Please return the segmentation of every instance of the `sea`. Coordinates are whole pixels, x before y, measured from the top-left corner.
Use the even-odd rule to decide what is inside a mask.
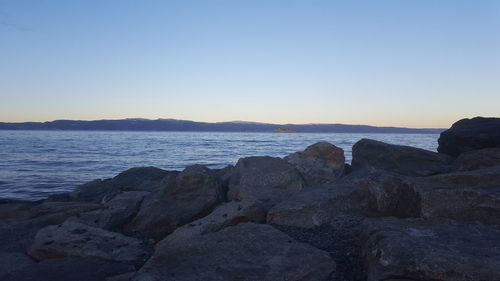
[[[53,194],[69,192],[81,184],[96,179],[110,178],[127,169],[134,167],[152,166],[168,170],[181,170],[190,165],[199,164],[212,168],[222,168],[228,165],[234,165],[239,158],[251,156],[266,156],[283,157],[291,153],[304,150],[308,146],[319,141],[326,141],[344,149],[347,163],[351,161],[353,144],[364,137],[393,144],[406,145],[436,151],[439,134],[367,134],[345,133],[253,133],[231,132],[166,132],[90,131],[0,131],[0,199],[39,200]]]

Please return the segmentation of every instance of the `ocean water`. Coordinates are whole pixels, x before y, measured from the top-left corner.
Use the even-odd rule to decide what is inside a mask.
[[[109,178],[128,168],[143,166],[153,166],[169,170],[181,170],[188,165],[201,164],[211,168],[220,168],[236,163],[239,158],[250,156],[267,156],[283,157],[294,152],[304,150],[307,146],[319,141],[326,141],[344,149],[347,161],[350,162],[352,144],[363,138],[369,138],[393,144],[408,145],[429,150],[436,151],[438,134],[352,134],[330,133],[249,133],[201,132],[119,132],[97,131],[0,131],[0,198],[34,200],[41,199],[53,194],[71,191],[78,185],[97,178]]]

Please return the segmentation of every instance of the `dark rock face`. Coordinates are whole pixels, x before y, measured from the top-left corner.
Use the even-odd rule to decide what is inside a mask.
[[[138,211],[141,203],[143,200],[150,192],[140,191],[129,191],[118,194],[109,201],[103,204],[103,209],[82,213],[78,216],[79,220],[88,225],[97,227],[113,231],[122,231],[124,226],[134,218]]]
[[[106,277],[134,270],[134,267],[130,265],[105,260],[92,258],[68,258],[70,259],[58,260],[50,260],[23,267],[4,274],[0,273],[0,280],[5,281],[70,281],[104,281]]]
[[[438,150],[441,153],[456,156],[464,152],[486,148],[500,148],[500,118],[490,118],[476,117],[471,119],[463,119],[453,124],[451,128],[441,133],[440,137],[438,141],[439,145]]]
[[[335,270],[335,262],[330,258],[328,253],[302,243],[297,242],[285,234],[268,225],[264,225],[249,223],[243,223],[232,227],[228,227],[218,232],[209,233],[181,243],[161,243],[157,246],[154,254],[133,280],[257,280],[268,281],[291,280],[327,280]]]
[[[364,247],[366,254],[366,261],[368,268],[368,281],[401,279],[406,280],[500,280],[500,258],[500,227],[487,227],[479,225],[464,225],[440,223],[433,224],[421,219],[401,219],[387,218],[367,220],[362,226],[362,236],[365,242]]]
[[[421,199],[420,195],[415,188],[412,179],[392,174],[381,172],[374,172],[364,179],[360,179],[359,184],[366,188],[369,193],[369,210],[378,216],[392,216],[401,218],[414,217],[419,217],[421,213]]]
[[[488,167],[500,166],[500,148],[487,148],[485,149],[475,150],[462,153],[457,157],[454,163],[455,168],[459,171],[470,171]]]
[[[363,216],[368,208],[369,193],[357,186],[345,185],[337,185],[326,188],[311,188],[295,195],[271,208],[267,215],[267,222],[271,224],[304,228],[313,228],[324,225],[335,225],[337,221],[352,220],[356,220]]]
[[[452,158],[448,156],[433,152],[408,146],[394,145],[368,139],[362,139],[353,146],[352,156],[353,154],[352,165],[353,169],[357,169],[371,167],[392,172],[403,175],[410,176],[428,176],[447,172],[451,171]]]
[[[344,174],[345,164],[344,150],[326,142],[318,142],[308,147],[302,152],[296,152],[284,158],[284,160],[296,167],[298,171],[302,174],[308,185],[319,185],[333,183]]]
[[[282,201],[291,195],[303,189],[305,185],[305,183],[302,177],[295,167],[280,158],[266,157],[247,157],[239,160],[233,170],[229,183],[228,200],[234,200],[255,199],[264,202],[266,205],[271,206],[278,202]]]
[[[69,200],[91,202],[99,202],[106,201],[123,191],[152,191],[157,189],[162,186],[162,182],[166,180],[170,177],[174,176],[179,172],[173,171],[167,171],[153,167],[138,167],[136,168],[132,168],[123,172],[111,179],[102,180],[98,179],[82,185],[79,187],[69,195]],[[57,200],[57,195],[54,200]]]
[[[170,180],[165,186],[145,197],[141,205],[139,212],[127,227],[128,231],[134,232],[142,236],[158,240],[162,239],[166,235],[174,231],[177,227],[209,214],[224,199],[225,191],[221,181],[216,177],[216,172],[202,166],[196,165],[187,168],[175,177]]]
[[[421,199],[421,215],[425,218],[442,218],[451,219],[462,222],[466,222],[488,224],[500,224],[500,166],[471,171],[459,172],[439,175],[423,179],[415,183],[415,188]]]

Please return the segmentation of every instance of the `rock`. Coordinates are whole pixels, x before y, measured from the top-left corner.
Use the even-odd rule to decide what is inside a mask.
[[[138,233],[142,236],[154,239],[159,240],[175,230],[177,227],[207,215],[224,199],[225,191],[215,172],[203,166],[195,165],[187,168],[174,178],[163,188],[146,196],[137,215],[127,227],[128,231]]]
[[[305,183],[302,177],[295,167],[280,158],[266,157],[248,157],[239,159],[233,170],[229,183],[228,196],[229,200],[242,200],[246,199],[259,200],[269,207],[284,200],[291,195],[303,189],[305,185]]]
[[[475,150],[462,153],[457,157],[454,163],[455,168],[459,171],[467,171],[476,170],[482,168],[497,166],[500,166],[500,148],[487,148],[485,149]]]
[[[362,251],[359,239],[359,233],[357,227],[360,221],[358,221],[354,224],[336,225],[334,226],[325,224],[314,228],[304,228],[280,225],[274,225],[272,226],[288,235],[298,242],[305,243],[324,251],[328,252],[336,264],[336,270],[329,280],[342,281],[366,281],[366,273],[362,257]]]
[[[368,269],[368,281],[375,280],[392,280],[396,279],[427,280],[500,280],[500,227],[488,227],[477,225],[450,225],[442,222],[434,223],[420,219],[404,219],[387,218],[366,220],[363,224],[361,237],[364,241],[365,257]]]
[[[91,226],[97,227],[113,231],[121,231],[124,225],[132,220],[138,211],[141,203],[146,195],[150,194],[150,192],[138,191],[129,191],[118,194],[109,201],[104,204],[103,209],[79,214],[79,220]]]
[[[106,277],[115,275],[133,270],[133,266],[121,263],[92,258],[70,258],[68,259],[44,261],[33,265],[23,267],[9,272],[4,275],[0,274],[0,280],[5,281],[70,281],[96,281],[105,280]]]
[[[453,124],[451,128],[441,133],[437,143],[439,143],[438,152],[453,156],[457,156],[464,152],[486,148],[500,148],[500,118],[490,118],[476,117],[471,119],[463,119]]]
[[[422,179],[416,183],[415,187],[421,199],[421,215],[425,218],[445,218],[465,222],[477,222],[485,224],[500,224],[500,166],[472,171],[458,172],[440,175]]]
[[[119,233],[111,232],[83,224],[73,220],[68,220],[61,225],[48,226],[37,232],[33,245],[29,249],[28,254],[39,261],[50,259],[56,259],[72,257],[87,257],[98,258],[132,264],[140,264],[144,262],[148,255],[147,246],[141,241],[137,239],[125,236]]]
[[[356,186],[341,185],[325,188],[312,188],[292,196],[287,200],[279,203],[269,210],[266,221],[270,224],[290,226],[305,228],[313,228],[327,224],[331,225],[336,224],[340,221],[357,220],[364,215],[367,205],[368,193],[363,189]]]
[[[284,160],[296,167],[299,172],[300,172],[309,186],[333,183],[344,174],[345,164],[344,150],[326,142],[319,142],[309,146],[302,152],[296,152],[284,158]]]
[[[35,261],[28,256],[24,253],[20,252],[0,252],[0,261],[1,259],[0,268],[0,280],[6,280],[6,276],[12,272],[14,272],[22,268],[35,265]]]
[[[402,176],[381,171],[373,171],[365,177],[358,177],[358,184],[366,188],[369,193],[369,209],[375,216],[392,216],[400,218],[415,217],[419,217],[421,213],[421,200],[420,195],[415,188],[413,179]]]
[[[219,206],[211,213],[207,216],[187,224],[178,228],[159,243],[178,243],[182,240],[191,239],[196,236],[200,236],[212,232],[216,232],[226,227],[235,225],[246,222],[264,223],[266,220],[266,215],[265,211],[260,203],[253,201],[244,201],[238,202],[234,201],[230,201]]]
[[[452,164],[453,158],[446,155],[441,154],[417,148],[406,146],[388,144],[370,139],[362,139],[353,146],[352,156],[353,154],[352,165],[353,169],[357,169],[371,167],[396,173],[408,176],[428,176],[448,172],[452,170]]]
[[[77,189],[69,194],[70,199],[75,201],[94,202],[100,202],[109,200],[117,194],[123,191],[153,191],[161,187],[168,178],[176,176],[179,173],[175,171],[167,171],[153,167],[138,167],[136,168],[132,168],[123,172],[111,179],[100,180],[100,179],[95,180],[77,187]]]
[[[294,280],[326,280],[335,270],[335,262],[330,258],[328,253],[302,243],[297,242],[285,234],[268,225],[248,223],[244,223],[225,228],[218,232],[209,233],[181,243],[163,243],[156,247],[155,253],[139,272],[139,276],[133,278],[134,281],[143,280],[259,280],[265,281]]]

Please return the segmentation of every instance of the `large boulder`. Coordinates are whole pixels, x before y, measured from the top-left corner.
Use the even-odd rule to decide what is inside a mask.
[[[471,119],[463,119],[453,124],[451,128],[441,133],[438,143],[439,143],[438,152],[454,156],[457,156],[462,153],[468,151],[486,148],[500,148],[500,118],[490,118],[476,117]]]
[[[194,165],[187,168],[175,177],[170,180],[165,186],[147,196],[143,201],[138,213],[127,227],[127,230],[148,238],[159,240],[175,230],[177,227],[185,224],[209,214],[216,206],[222,202],[225,196],[225,189],[218,177],[216,172],[200,165]]]
[[[225,228],[220,231],[197,236],[182,243],[161,243],[157,245],[154,255],[140,270],[134,281],[145,280],[256,280],[268,281],[291,280],[328,280],[329,276],[335,271],[335,263],[330,257],[328,253],[317,249],[306,244],[299,243],[285,234],[268,225],[248,223],[244,223]]]
[[[79,220],[89,225],[113,231],[122,231],[123,226],[132,220],[138,212],[140,205],[146,195],[150,194],[150,192],[142,191],[129,191],[118,194],[109,201],[103,204],[103,208],[98,210],[82,213],[78,215]]]
[[[111,232],[98,228],[92,227],[71,219],[60,225],[47,226],[43,228],[37,233],[33,243],[28,252],[30,256],[40,261],[49,259],[53,259],[73,257],[90,257],[132,264],[140,264],[144,262],[148,255],[147,246],[140,240],[130,237],[125,236],[119,233]]]
[[[473,225],[448,224],[441,222],[433,223],[420,219],[404,219],[387,218],[366,220],[361,226],[362,232],[361,237],[364,242],[365,256],[368,272],[368,281],[389,280],[441,280],[445,281],[472,280],[500,280],[500,227]]]
[[[475,150],[462,153],[457,157],[454,163],[455,168],[459,171],[467,171],[476,170],[482,168],[497,166],[500,166],[500,148],[484,148],[486,149]]]
[[[311,188],[294,195],[287,200],[279,203],[270,209],[267,215],[267,222],[274,225],[279,225],[306,228],[313,228],[327,224],[330,225],[335,225],[340,222],[356,220],[364,216],[368,207],[368,194],[365,189],[358,186],[348,185],[337,185],[330,187],[325,187]]]
[[[296,152],[284,158],[284,160],[296,167],[298,171],[302,174],[308,185],[319,185],[332,183],[338,181],[336,180],[344,174],[345,162],[344,151],[340,148],[337,147],[332,144],[325,142],[319,142],[309,146],[302,152]]]
[[[233,200],[255,199],[261,201],[267,206],[271,206],[286,199],[293,194],[303,189],[305,185],[303,178],[295,167],[280,158],[275,158],[274,157],[254,157],[240,158],[233,170],[229,182],[228,199]]]
[[[371,167],[396,173],[408,176],[428,176],[448,172],[452,170],[452,165],[453,158],[446,155],[408,146],[394,145],[368,139],[362,139],[353,145],[352,156],[352,165],[353,169],[357,169]]]
[[[179,172],[175,171],[168,171],[153,167],[136,167],[125,171],[113,178],[104,180],[98,179],[84,184],[76,188],[76,190],[70,193],[68,200],[91,202],[100,202],[109,200],[117,194],[123,191],[153,191],[161,187],[168,178],[173,177]],[[62,196],[56,196],[48,199],[55,201]]]

